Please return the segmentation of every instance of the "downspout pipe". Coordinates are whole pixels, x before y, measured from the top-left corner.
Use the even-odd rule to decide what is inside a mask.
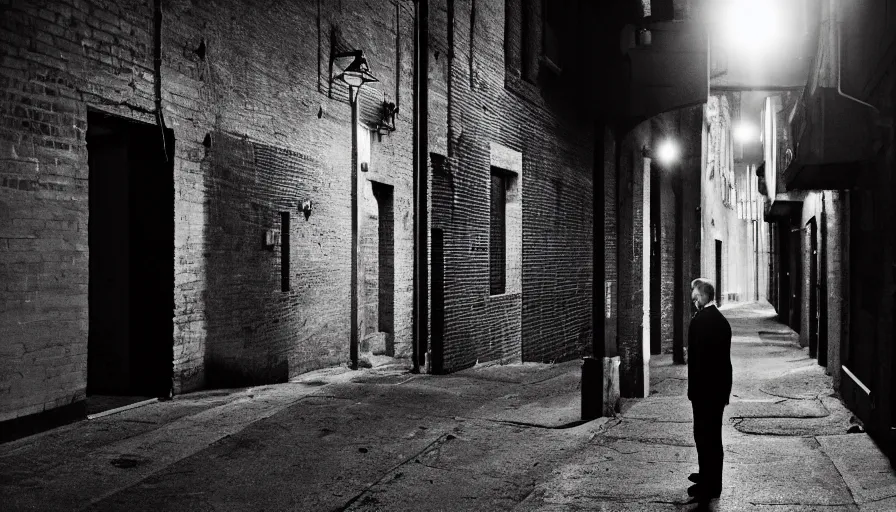
[[[428,47],[429,10],[428,0],[415,0],[414,106],[414,161],[413,178],[414,200],[414,232],[413,323],[412,372],[419,373],[421,365],[426,365],[427,361],[429,327],[428,314],[428,157]]]
[[[155,112],[156,120],[159,128],[165,162],[168,162],[168,151],[166,142],[165,131],[166,127],[163,114],[162,103],[161,85],[162,43],[161,39],[162,25],[162,0],[154,0],[153,35],[153,54],[154,90]]]

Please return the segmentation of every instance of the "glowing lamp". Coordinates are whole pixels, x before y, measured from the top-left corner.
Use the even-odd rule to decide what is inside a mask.
[[[680,151],[677,143],[671,139],[664,139],[659,145],[656,151],[656,156],[660,163],[668,166],[678,161]]]
[[[734,136],[737,141],[744,144],[758,141],[758,129],[754,126],[748,123],[742,121],[742,122],[736,124],[734,128]]]

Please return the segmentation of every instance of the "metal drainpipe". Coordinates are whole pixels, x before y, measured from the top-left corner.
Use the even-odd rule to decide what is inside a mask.
[[[359,257],[359,221],[358,214],[359,210],[358,183],[358,105],[360,88],[349,86],[349,97],[351,108],[351,187],[350,191],[351,201],[351,251],[350,324],[350,366],[352,370],[357,370],[359,366],[359,341],[360,335],[358,323],[359,305],[358,275]]]
[[[161,65],[162,61],[161,50],[162,44],[161,40],[162,18],[161,0],[154,0],[154,26],[153,41],[154,45],[153,49],[154,57],[154,84],[155,108],[156,120],[159,127],[165,161],[168,162],[168,152],[166,144],[165,131],[165,123],[162,108],[161,81]]]
[[[413,174],[414,202],[414,256],[413,327],[414,335],[412,351],[412,372],[419,373],[419,366],[427,363],[428,337],[428,205],[427,197],[428,183],[428,29],[429,16],[428,0],[416,0],[415,31],[414,96],[414,170]]]

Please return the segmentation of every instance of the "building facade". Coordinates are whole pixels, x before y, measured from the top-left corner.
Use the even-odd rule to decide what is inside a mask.
[[[711,95],[704,109],[704,159],[702,180],[701,225],[701,275],[715,282],[717,302],[721,304],[767,300],[768,246],[768,234],[761,218],[765,199],[758,193],[755,159],[751,158],[752,148],[758,141],[741,141],[736,138],[737,123],[741,120],[741,91]]]
[[[38,417],[83,417],[87,397],[97,395],[167,396],[199,389],[284,382],[303,372],[336,365],[362,366],[382,355],[439,374],[486,362],[559,361],[616,352],[617,336],[606,337],[605,294],[594,300],[594,276],[616,288],[618,234],[648,233],[631,214],[617,224],[618,205],[604,202],[607,184],[617,182],[614,154],[623,136],[607,109],[625,89],[624,81],[600,76],[602,60],[619,66],[618,34],[626,19],[643,16],[639,4],[598,7],[581,2],[397,0],[380,5],[353,1],[279,2],[260,7],[251,1],[221,0],[213,3],[73,0],[68,2],[20,2],[4,7],[2,44],[0,264],[3,285],[0,318],[0,421],[8,426]],[[349,88],[333,79],[351,63],[360,49],[376,81],[360,88],[354,113]],[[642,315],[612,328],[622,337],[641,336]],[[598,100],[582,106],[580,91],[583,83],[596,84]],[[630,203],[633,192],[625,188],[606,196]],[[628,311],[610,295],[612,320]]]
[[[894,146],[892,124],[895,67],[884,51],[891,45],[896,21],[884,4],[871,2],[819,2],[809,31],[814,56],[805,87],[790,101],[783,97],[778,122],[785,126],[770,143],[779,155],[771,169],[766,158],[765,181],[778,187],[766,190],[770,203],[764,215],[771,226],[773,253],[770,289],[775,291],[773,302],[784,320],[800,333],[800,341],[833,378],[835,388],[875,440],[893,457],[894,408],[893,351],[893,194]]]

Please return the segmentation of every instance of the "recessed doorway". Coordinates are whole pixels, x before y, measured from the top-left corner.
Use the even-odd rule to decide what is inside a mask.
[[[394,321],[394,244],[394,213],[393,186],[368,180],[372,197],[368,197],[362,206],[364,214],[361,225],[361,234],[359,276],[361,300],[360,350],[366,356],[395,356]]]
[[[174,222],[173,133],[168,129],[164,136],[157,126],[89,110],[87,140],[89,174],[89,222],[88,226],[89,262],[88,300],[89,314],[87,395],[89,414],[151,397],[169,396],[172,388],[174,281]]]

